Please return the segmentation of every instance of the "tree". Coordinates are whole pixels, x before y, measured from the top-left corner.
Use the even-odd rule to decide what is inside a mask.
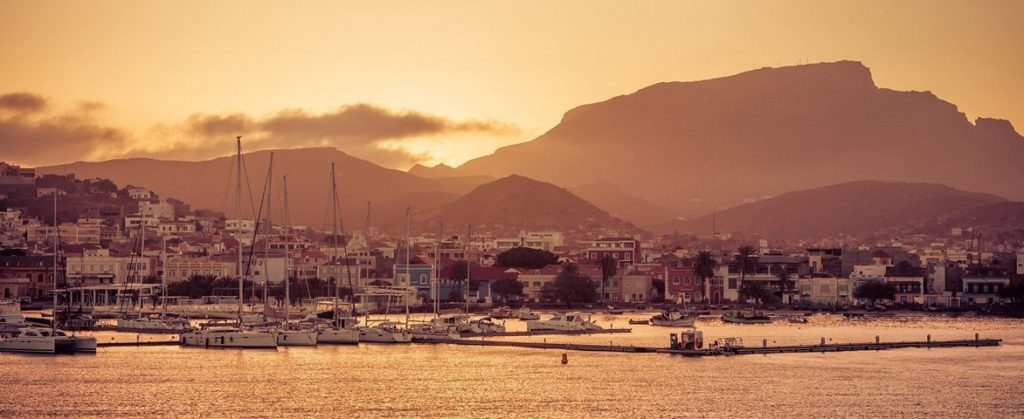
[[[526,247],[514,247],[497,255],[495,265],[501,267],[511,267],[535,269],[539,269],[545,266],[558,263],[558,257],[552,253],[545,250]]]
[[[894,285],[889,283],[885,283],[877,280],[870,280],[862,283],[855,289],[853,294],[856,299],[868,299],[873,306],[878,300],[885,299],[895,299],[896,289]]]
[[[750,245],[743,245],[737,249],[738,253],[734,256],[734,261],[740,274],[740,283],[743,284],[745,280],[746,273],[756,270],[756,264],[753,256],[755,249]]]
[[[752,299],[757,303],[760,303],[768,300],[771,296],[771,294],[767,288],[759,281],[751,281],[747,282],[742,282],[739,291],[739,296],[743,299],[747,300]]]
[[[506,304],[511,299],[519,297],[523,295],[523,283],[515,279],[509,278],[502,278],[495,281],[491,286],[491,290],[501,298]]]
[[[1024,283],[1014,283],[1002,288],[999,291],[999,296],[1004,299],[1010,300],[1012,303],[1020,305],[1020,304],[1024,303]]]
[[[590,303],[596,301],[598,285],[587,276],[581,273],[578,266],[574,263],[568,262],[562,265],[562,269],[551,284],[550,290],[548,290],[548,296],[554,299],[564,302],[567,308],[571,308],[573,303]]]
[[[718,261],[717,261],[709,250],[703,250],[698,252],[694,267],[695,272],[700,280],[702,299],[707,302],[707,294],[705,285],[708,278],[713,277],[719,265]]]
[[[602,275],[601,292],[600,298],[602,302],[606,299],[605,287],[608,279],[617,274],[617,262],[610,254],[605,254],[600,261],[600,266]]]
[[[776,265],[776,275],[775,275],[778,286],[779,292],[779,297],[784,300],[784,294],[792,288],[793,282],[791,279],[791,275],[783,266]]]
[[[456,289],[452,291],[449,300],[454,301],[464,301],[463,288],[463,283],[469,276],[469,268],[468,263],[464,260],[458,260],[453,263],[448,274],[449,278],[448,279],[457,283],[458,285]],[[454,294],[458,294],[458,299],[452,298]]]

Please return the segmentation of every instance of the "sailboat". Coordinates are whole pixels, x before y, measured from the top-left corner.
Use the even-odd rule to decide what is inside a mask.
[[[284,318],[281,326],[276,332],[277,345],[282,346],[315,346],[317,343],[317,332],[313,330],[305,330],[290,322],[290,308],[291,304],[290,295],[290,285],[292,274],[290,266],[291,254],[291,250],[286,247],[285,270],[286,271],[285,290]],[[290,224],[288,208],[288,199],[287,176],[284,176],[283,180],[284,194],[284,207],[285,229],[286,241],[290,241]]]
[[[239,239],[238,248],[238,258],[237,262],[239,286],[238,317],[236,325],[213,323],[208,323],[200,328],[189,331],[180,335],[180,344],[187,346],[191,346],[223,348],[277,348],[276,337],[273,332],[243,328],[242,318],[244,305],[244,276],[242,268],[242,256],[241,243]],[[242,172],[241,137],[236,137],[237,155],[236,213],[236,217],[241,221],[241,180]]]
[[[398,323],[387,321],[380,322],[372,326],[369,323],[369,312],[367,309],[366,318],[367,324],[359,329],[361,342],[388,343],[408,343],[412,341],[413,335],[409,328],[402,329]],[[409,238],[409,222],[411,209],[407,207],[406,216],[407,223],[406,240],[406,258],[405,262],[406,270],[406,276],[409,277],[409,269],[411,246],[411,242]],[[393,295],[387,294],[387,302],[384,313],[390,312],[390,303]],[[408,305],[406,300],[406,326],[408,326]],[[364,303],[365,299],[369,296],[364,296]]]
[[[58,353],[95,352],[97,347],[95,337],[69,334],[57,328],[57,279],[59,275],[58,267],[60,243],[59,229],[57,218],[57,193],[54,191],[54,222],[55,232],[53,270],[53,297],[54,317],[48,327],[24,322],[24,318],[20,313],[20,307],[17,313],[6,316],[4,320],[8,319],[16,320],[8,324],[15,330],[9,330],[0,339],[0,351],[53,354]],[[18,319],[23,326],[19,327]],[[9,310],[12,314],[15,310]]]
[[[343,318],[339,309],[340,285],[336,278],[335,282],[331,325],[320,330],[319,342],[335,344],[358,344],[360,335],[357,325],[357,320],[347,314]],[[331,168],[332,198],[332,228],[334,260],[336,262],[336,254],[338,246],[338,219],[337,212],[338,200],[335,169],[335,165],[332,161]],[[351,274],[348,264],[347,244],[346,246],[345,258],[346,268],[346,273],[349,277],[349,283],[351,284]]]
[[[141,313],[143,304],[140,300],[139,314],[130,315],[126,312],[117,318],[115,327],[117,331],[152,333],[180,333],[191,329],[188,319],[180,316],[166,314],[166,288],[165,277],[161,273],[160,277],[162,286],[163,300],[160,313],[145,315]],[[139,254],[140,258],[144,258],[145,228],[142,222],[139,230],[141,246]],[[129,278],[134,277],[135,263],[130,263]],[[164,242],[164,247],[161,251],[161,259],[162,261],[166,246]]]

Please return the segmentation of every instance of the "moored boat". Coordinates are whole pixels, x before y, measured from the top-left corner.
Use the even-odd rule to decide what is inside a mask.
[[[539,314],[532,312],[528,307],[522,307],[519,311],[518,315],[518,319],[524,321],[535,320],[539,320],[540,318]]]
[[[75,353],[75,339],[62,331],[41,327],[31,327],[22,327],[9,336],[0,338],[0,351],[7,352],[15,352],[49,354],[60,353]]]
[[[745,324],[766,324],[771,323],[771,318],[759,312],[751,311],[735,311],[729,312],[721,316],[721,320],[726,323]]]
[[[277,348],[277,336],[272,332],[264,330],[244,329],[236,325],[222,322],[211,322],[198,329],[191,330],[180,335],[180,343],[185,346],[192,346],[208,348]]]
[[[650,324],[654,326],[671,327],[694,327],[697,316],[693,315],[686,315],[674,310],[672,311],[667,311],[652,317],[650,320]]]
[[[408,343],[412,341],[412,334],[409,330],[399,328],[397,324],[389,322],[383,322],[373,326],[365,326],[359,328],[359,341],[370,343]]]
[[[649,324],[649,320],[641,319],[629,319],[628,323],[634,325],[644,325]]]
[[[502,306],[497,308],[493,309],[489,312],[489,317],[500,319],[517,318],[517,313],[508,306]]]
[[[566,331],[575,331],[598,330],[603,329],[590,320],[586,319],[578,312],[569,312],[571,313],[558,314],[547,320],[535,320],[527,321],[527,331],[539,331],[543,330]]]

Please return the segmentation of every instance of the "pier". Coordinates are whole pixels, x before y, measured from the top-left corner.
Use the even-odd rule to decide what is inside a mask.
[[[585,330],[546,330],[524,331],[516,331],[496,333],[470,333],[465,332],[461,333],[461,337],[518,337],[529,336],[552,335],[575,335],[606,334],[629,333],[633,330],[629,328],[611,328],[607,329]]]
[[[769,345],[720,348],[694,349],[673,349],[665,347],[650,347],[626,345],[610,345],[534,342],[501,341],[464,339],[446,340],[417,340],[418,343],[500,347],[509,347],[598,352],[639,353],[657,353],[690,356],[750,355],[763,354],[803,353],[822,352],[874,351],[909,348],[991,347],[1001,345],[1002,339],[977,339],[934,341],[930,339],[923,341],[893,342],[841,343],[832,344],[767,346]]]

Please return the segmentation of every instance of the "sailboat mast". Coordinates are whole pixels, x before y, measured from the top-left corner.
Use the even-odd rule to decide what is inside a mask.
[[[336,180],[335,163],[331,162],[332,206],[332,235],[333,239],[332,252],[332,258],[333,262],[337,267],[338,231],[338,225],[337,206],[338,202]],[[335,278],[333,313],[334,322],[336,326],[339,324],[339,315],[338,311],[339,307],[338,300],[340,297],[340,278]],[[348,268],[347,253],[346,251],[346,273],[349,277],[350,283],[350,273]]]
[[[270,274],[268,264],[269,258],[270,240],[272,232],[272,227],[271,210],[273,198],[272,192],[273,166],[274,153],[271,151],[267,179],[266,196],[267,208],[265,229],[264,250],[264,256],[263,267],[264,275],[262,295],[262,300],[265,308],[267,304],[267,288]],[[266,321],[266,310],[264,310],[264,318]]]
[[[285,293],[284,321],[287,326],[289,319],[290,309],[290,285],[291,271],[289,262],[291,257],[290,242],[291,238],[290,233],[290,224],[288,199],[287,176],[283,176],[284,213],[286,246],[286,253],[285,264],[286,270]]]
[[[161,316],[162,318],[165,314],[166,310],[167,290],[166,279],[166,275],[164,275],[164,270],[166,266],[166,236],[163,236],[162,241],[162,245],[160,255],[160,261],[161,265],[160,274],[162,293]]]
[[[242,167],[241,144],[240,140],[242,136],[236,136],[236,153],[237,157],[236,168],[236,206],[235,211],[239,239],[241,237],[242,218],[241,211],[241,194],[242,190],[241,185]],[[238,312],[239,322],[241,325],[242,318],[244,295],[244,275],[242,267],[242,245],[241,240],[236,238],[237,244],[237,262],[239,302],[238,305]]]
[[[56,329],[58,297],[57,299],[57,278],[58,274],[57,269],[57,265],[58,257],[57,250],[59,246],[59,227],[57,217],[57,189],[54,189],[53,194],[53,214],[54,236],[53,263],[53,316],[51,320],[51,328],[54,333]],[[69,313],[64,313],[66,317]],[[70,298],[69,294],[66,298]]]

